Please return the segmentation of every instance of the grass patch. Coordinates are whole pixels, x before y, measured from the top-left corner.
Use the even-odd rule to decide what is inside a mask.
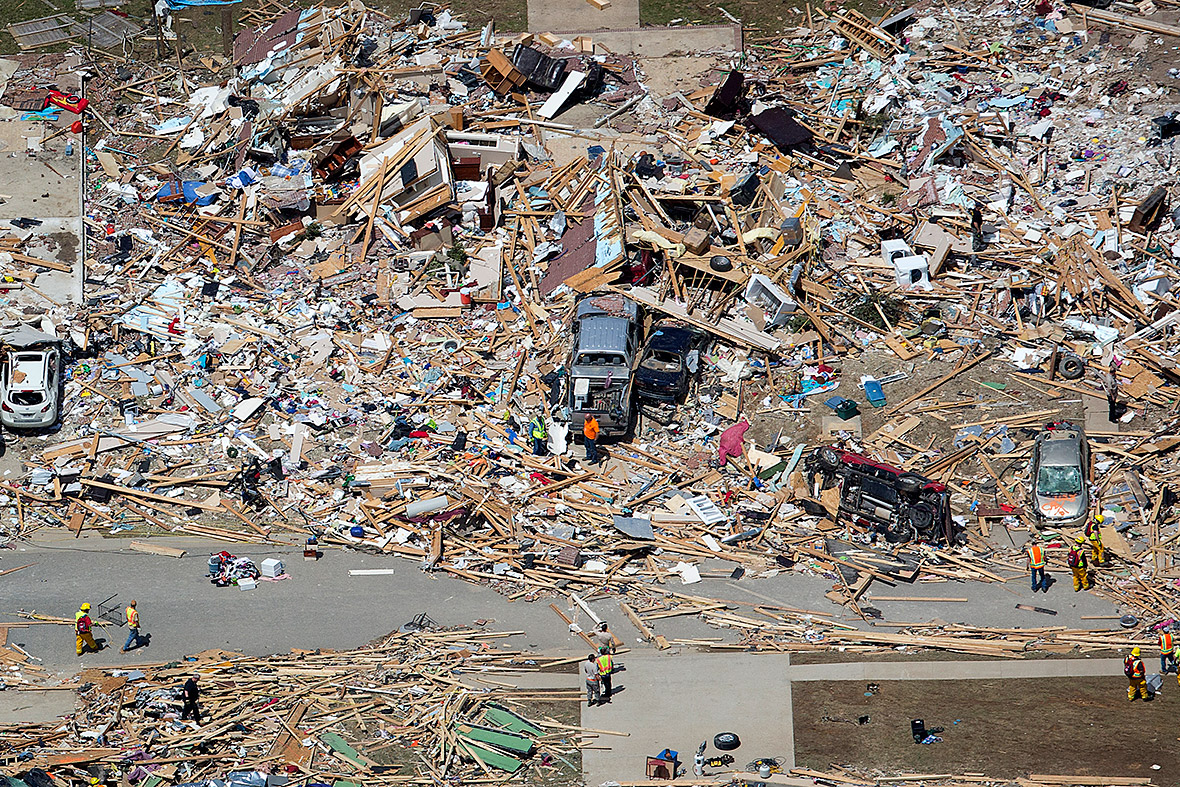
[[[718,9],[723,9],[741,21],[746,30],[754,29],[765,34],[774,34],[786,28],[793,28],[806,23],[806,13],[801,13],[807,6],[806,0],[719,0],[640,0],[640,21],[642,25],[665,26],[678,19],[683,23],[708,24],[729,24],[733,22]],[[880,13],[882,5],[874,0],[846,0],[839,5],[870,15]],[[812,1],[814,22],[818,24],[823,20],[814,10],[823,4]]]
[[[181,43],[183,53],[192,50],[199,55],[222,54],[221,8],[198,8],[184,10],[175,14],[173,28]],[[463,0],[450,3],[451,12],[463,16],[470,29],[481,27],[491,19],[495,19],[496,29],[501,32],[519,32],[527,28],[527,12],[525,0]],[[366,7],[386,15],[399,23],[403,22],[410,11],[424,4],[424,0],[367,0]],[[253,0],[245,0],[235,7],[235,21],[232,29],[237,33],[252,26],[241,22],[242,13],[259,5]],[[340,3],[334,2],[323,3],[312,0],[299,0],[290,7],[309,8],[323,6],[334,7]]]

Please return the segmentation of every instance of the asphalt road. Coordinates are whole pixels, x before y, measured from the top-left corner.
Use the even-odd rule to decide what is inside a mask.
[[[412,560],[329,549],[318,562],[304,562],[300,549],[237,544],[229,551],[260,561],[271,556],[284,559],[290,579],[260,582],[254,591],[214,587],[205,576],[209,554],[228,545],[188,538],[153,538],[153,543],[183,547],[189,554],[179,559],[129,551],[124,540],[54,533],[33,544],[0,551],[0,570],[30,563],[37,565],[0,578],[0,622],[19,622],[18,609],[69,619],[83,600],[96,604],[115,594],[119,612],[130,599],[137,599],[144,631],[153,635],[150,646],[129,654],[120,653],[127,629],[112,626],[96,635],[107,639],[108,650],[76,658],[72,631],[68,626],[42,625],[11,629],[8,638],[36,656],[46,668],[65,677],[85,665],[110,665],[170,661],[214,647],[260,656],[294,648],[354,649],[394,630],[424,611],[442,626],[469,626],[483,618],[486,630],[526,632],[502,641],[503,647],[521,651],[575,653],[586,647],[547,606],[553,600],[566,609],[567,599],[510,600],[491,590],[440,573],[426,574]],[[1106,621],[1082,621],[1080,615],[1114,615],[1114,607],[1093,594],[1072,592],[1065,576],[1046,594],[1032,594],[1023,576],[1002,584],[950,582],[891,587],[875,584],[868,594],[968,597],[971,602],[877,602],[887,621],[925,622],[937,619],[983,626],[1034,627],[1049,625],[1091,628]],[[769,578],[709,579],[686,587],[676,578],[656,589],[734,602],[739,613],[753,616],[752,605],[768,603],[813,610],[862,628],[870,625],[824,598],[832,579],[785,572]],[[652,627],[669,638],[717,638],[734,642],[736,632],[709,627],[693,616],[657,620]],[[621,615],[615,598],[601,598],[591,605],[631,647],[642,647],[635,630]],[[1057,609],[1056,617],[1014,609],[1019,602]],[[349,569],[392,569],[393,575],[349,576]],[[729,568],[718,560],[705,568]]]

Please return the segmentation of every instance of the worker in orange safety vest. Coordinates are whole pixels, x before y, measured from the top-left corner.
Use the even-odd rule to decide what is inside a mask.
[[[1045,573],[1046,559],[1043,547],[1030,541],[1027,546],[1027,552],[1031,577],[1031,588],[1034,593],[1041,589],[1047,592],[1049,588],[1049,583]]]
[[[1124,659],[1124,672],[1129,681],[1128,694],[1128,700],[1133,701],[1140,696],[1145,700],[1150,699],[1145,677],[1145,668],[1140,656],[1140,651],[1139,647],[1134,647],[1129,655]]]
[[[1169,670],[1173,672],[1179,672],[1175,651],[1175,644],[1172,632],[1168,631],[1164,631],[1159,634],[1158,642],[1159,640],[1161,673],[1166,674]],[[1180,682],[1180,676],[1177,681]]]
[[[614,669],[613,659],[611,655],[605,647],[600,647],[599,651],[599,655],[596,661],[601,688],[601,702],[610,702],[612,691],[611,676]]]

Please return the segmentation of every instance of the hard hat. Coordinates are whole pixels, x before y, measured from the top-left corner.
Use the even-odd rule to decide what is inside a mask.
[[[1132,655],[1137,657],[1140,656],[1140,648],[1138,647],[1134,647],[1131,652]]]
[[[1100,513],[1096,513],[1093,518],[1094,522],[1101,524],[1105,522],[1105,517]]]
[[[1084,544],[1085,542],[1085,537],[1082,535],[1078,535],[1075,540],[1076,540],[1076,543],[1080,544]]]
[[[88,603],[83,603],[81,606],[81,610],[85,611],[89,611],[91,609],[91,605]]]

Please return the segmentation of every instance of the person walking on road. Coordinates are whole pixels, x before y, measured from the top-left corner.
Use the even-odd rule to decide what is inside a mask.
[[[606,648],[600,646],[599,655],[596,660],[597,669],[602,689],[602,701],[607,703],[611,702],[612,689],[611,676],[614,669],[613,658]]]
[[[1140,647],[1134,647],[1124,661],[1124,672],[1129,681],[1128,694],[1128,700],[1133,701],[1140,696],[1145,700],[1150,699],[1145,677],[1145,668],[1140,656]]]
[[[1105,522],[1105,517],[1100,513],[1096,513],[1087,523],[1085,530],[1085,535],[1089,539],[1091,548],[1093,562],[1097,566],[1106,563],[1104,546],[1102,540],[1100,527]]]
[[[88,647],[96,653],[100,650],[93,637],[92,630],[92,621],[89,615],[90,604],[84,603],[76,614],[75,626],[76,630],[76,655],[81,656]]]
[[[601,686],[595,654],[591,653],[581,665],[581,670],[586,683],[587,700],[589,706],[593,706],[601,702]]]
[[[182,691],[183,707],[182,706],[181,720],[187,720],[190,716],[199,726],[201,713],[199,706],[199,697],[200,693],[197,681],[199,676],[194,673],[183,685]]]
[[[1031,580],[1031,588],[1034,593],[1042,589],[1047,593],[1049,586],[1045,571],[1046,561],[1043,547],[1030,541],[1027,546],[1027,550]]]
[[[529,427],[533,445],[533,454],[536,456],[545,456],[547,452],[547,442],[548,436],[544,418],[540,415],[536,415],[530,422]]]
[[[132,642],[137,649],[144,642],[140,635],[140,619],[139,614],[136,608],[138,603],[132,599],[126,609],[126,617],[129,630],[128,637],[121,652],[125,653],[132,649]]]
[[[1067,562],[1072,572],[1075,592],[1092,588],[1092,582],[1088,574],[1087,558],[1084,550],[1085,536],[1078,535],[1075,544],[1070,550],[1067,557]]]
[[[595,464],[599,464],[599,460],[597,447],[597,441],[600,431],[599,425],[595,417],[590,413],[586,413],[583,428],[583,435],[585,447],[585,458],[588,463]]]
[[[1166,674],[1170,671],[1180,673],[1178,666],[1175,649],[1176,647],[1173,636],[1172,631],[1164,631],[1159,634],[1158,638],[1160,653],[1160,668],[1161,674]],[[1180,682],[1180,676],[1177,681]]]

